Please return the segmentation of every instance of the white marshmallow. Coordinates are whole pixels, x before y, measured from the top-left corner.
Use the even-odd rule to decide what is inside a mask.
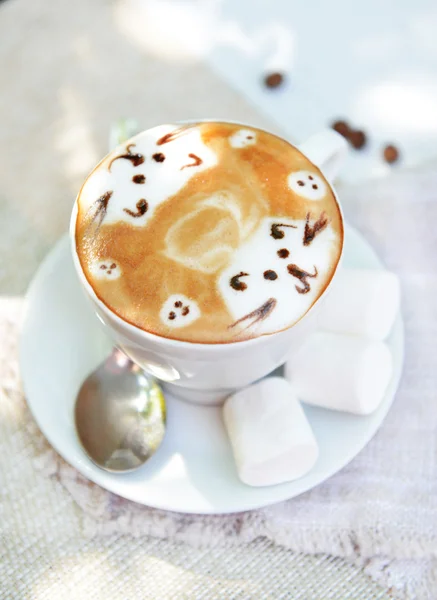
[[[299,478],[312,469],[318,457],[318,446],[305,414],[288,382],[280,377],[268,378],[238,392],[227,399],[223,411],[224,420],[231,443],[239,476],[244,483],[253,486],[274,485]]]
[[[391,330],[399,309],[400,299],[400,287],[398,277],[390,271],[366,269],[350,269],[344,268],[337,275],[327,296],[321,305],[318,315],[320,330],[361,335],[377,340],[384,340]]]
[[[380,341],[374,341],[352,336],[318,332],[311,335],[294,358],[285,365],[285,376],[292,385],[299,399],[304,402],[326,408],[358,414],[369,414],[376,410],[383,398],[392,374],[392,355],[387,345]]]

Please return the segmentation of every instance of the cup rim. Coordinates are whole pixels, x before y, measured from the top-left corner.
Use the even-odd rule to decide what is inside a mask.
[[[70,219],[69,232],[71,249],[74,265],[80,281],[88,294],[98,307],[119,325],[132,334],[142,337],[145,341],[156,342],[179,348],[201,349],[205,351],[215,351],[219,348],[236,348],[251,347],[271,339],[277,335],[291,330],[310,314],[325,296],[337,274],[341,263],[344,251],[344,217],[341,205],[336,191],[330,180],[326,177],[321,168],[316,165],[296,146],[284,138],[257,126],[226,119],[202,118],[204,119],[191,119],[174,121],[170,124],[206,123],[210,122],[221,123],[229,123],[246,127],[252,127],[281,139],[293,146],[317,169],[321,172],[333,194],[339,212],[342,235],[340,253],[331,278],[323,291],[307,310],[290,326],[274,332],[262,334],[251,339],[220,342],[193,342],[162,336],[145,330],[125,320],[103,302],[96,293],[84,273],[77,253],[76,242],[76,224],[78,212],[78,200],[84,185],[90,175],[107,157],[113,150],[107,153],[91,170],[83,182],[75,199]],[[149,127],[136,134],[137,135],[154,128]],[[133,139],[137,136],[133,136],[128,139]]]

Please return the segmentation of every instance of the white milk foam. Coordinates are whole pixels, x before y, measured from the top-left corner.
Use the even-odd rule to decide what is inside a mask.
[[[107,258],[107,259],[95,261],[91,266],[91,271],[93,275],[96,279],[109,281],[118,279],[121,275],[121,269],[119,265],[111,258]]]
[[[303,242],[306,221],[286,218],[275,219],[267,218],[260,225],[254,235],[234,253],[232,264],[220,275],[218,286],[228,308],[236,322],[266,304],[271,299],[275,300],[274,308],[268,318],[257,321],[257,314],[241,322],[241,326],[247,326],[258,335],[283,329],[298,320],[308,309],[319,295],[322,285],[326,285],[325,274],[332,262],[331,252],[337,237],[329,224],[307,247]],[[318,273],[317,277],[306,277],[307,285],[288,271],[288,265],[294,265],[312,275]],[[237,279],[247,286],[243,290],[234,289],[229,282],[240,273],[247,273]],[[283,231],[284,237],[276,240],[271,234],[273,226],[279,223],[293,227],[278,227],[279,231]],[[278,251],[282,251],[284,258],[278,256]]]
[[[184,134],[168,143],[157,145],[157,140],[176,129],[176,125],[162,125],[149,130],[131,139],[129,143],[131,154],[140,153],[145,159],[143,163],[135,167],[130,160],[121,158],[114,160],[109,171],[108,161],[104,161],[86,182],[81,192],[80,201],[82,208],[92,210],[96,199],[111,190],[112,192],[105,216],[104,223],[109,224],[122,221],[141,228],[150,220],[156,207],[183,188],[194,175],[215,165],[218,160],[214,152],[203,143],[199,128],[188,129]],[[142,215],[137,203],[147,198],[147,209]],[[126,154],[126,143],[118,148],[118,155]],[[132,178],[144,175],[144,183],[135,183]],[[193,155],[202,161],[198,166]],[[160,162],[161,155],[166,158]]]
[[[290,174],[288,178],[288,183],[290,188],[293,192],[306,199],[314,201],[320,200],[325,197],[327,190],[327,185],[320,176],[313,172],[306,170],[301,170]]]
[[[252,145],[256,143],[256,134],[253,130],[247,129],[240,129],[234,134],[229,138],[230,145],[235,148],[243,148]]]
[[[160,315],[161,321],[171,328],[179,328],[189,325],[199,318],[201,314],[197,303],[193,300],[181,294],[174,294],[167,299],[161,308]]]

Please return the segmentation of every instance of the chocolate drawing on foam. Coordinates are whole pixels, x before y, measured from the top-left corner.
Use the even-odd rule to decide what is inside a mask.
[[[277,300],[273,297],[268,300],[262,305],[250,313],[246,315],[239,319],[228,327],[230,329],[245,321],[251,319],[255,319],[247,327],[246,329],[251,326],[261,321],[266,319],[271,313],[277,305]]]
[[[326,228],[329,223],[329,220],[325,212],[322,212],[318,219],[311,226],[309,222],[311,215],[310,211],[306,217],[306,222],[304,232],[303,241],[303,245],[306,246],[310,245],[314,238]]]
[[[156,144],[159,146],[170,142],[187,133],[187,131],[195,126],[194,124],[179,128],[172,132],[166,134],[157,140]],[[189,158],[193,159],[194,163],[189,163],[181,167],[180,170],[182,170],[187,167],[191,167],[198,166],[203,162],[201,158],[196,155],[190,152],[188,155]],[[165,160],[165,156],[161,153],[157,153],[152,156],[157,162],[161,162]]]
[[[241,281],[240,280],[241,277],[245,277],[250,275],[249,274],[244,272],[241,272],[237,275],[233,276],[230,280],[230,285],[234,290],[239,291],[243,291],[247,289],[247,285],[245,282]]]
[[[125,208],[123,209],[126,213],[135,218],[141,217],[142,216],[147,212],[148,208],[148,204],[146,200],[144,199],[140,199],[136,204],[137,211],[135,212],[129,209]]]
[[[278,228],[282,227],[297,228],[297,226],[288,224],[278,223],[276,224],[272,224],[271,228],[271,232],[270,235],[275,239],[283,239],[285,235],[284,231],[282,231]]]
[[[112,190],[106,192],[95,201],[92,206],[96,208],[90,224],[95,224],[97,219],[98,219],[95,233],[97,233],[106,215],[108,204],[113,192]],[[134,144],[129,144],[126,148],[126,153],[115,157],[111,160],[108,166],[108,170],[110,172],[113,162],[119,159],[127,159],[136,167],[145,162],[144,155],[137,153],[132,153],[130,149],[136,145]],[[142,216],[147,211],[148,207],[147,200],[141,199],[136,204],[137,212],[134,212],[129,209],[123,209],[126,213],[134,217]],[[136,183],[145,183],[145,176],[141,174],[133,177],[133,181]]]
[[[114,191],[107,191],[94,203],[96,206],[96,211],[92,219],[93,224],[98,217],[97,232],[100,227],[105,217],[109,200]],[[126,153],[113,157],[108,166],[108,170],[111,171],[112,164],[119,159],[129,160],[135,168],[145,162],[145,157],[140,153],[134,153],[130,150],[136,145],[132,143],[126,146]],[[123,209],[125,213],[134,218],[142,217],[148,211],[148,203],[146,199],[142,198],[136,204],[136,211],[126,208]],[[157,145],[162,145],[172,141],[183,134],[194,125],[178,129],[165,135],[158,139]],[[181,170],[186,167],[197,166],[203,163],[201,158],[191,153],[187,155],[195,162],[182,166]],[[132,181],[136,184],[144,184],[147,177],[143,174],[137,174],[132,177]],[[151,157],[158,163],[164,162],[166,156],[162,153],[156,153]]]
[[[96,235],[106,215],[108,203],[113,193],[113,191],[106,192],[95,201],[92,206],[97,207],[91,221],[90,225],[95,224],[97,218],[99,219],[96,227],[95,233]],[[135,212],[127,208],[123,209],[126,213],[135,218],[141,217],[147,212],[148,208],[148,202],[144,199],[140,199],[136,204],[137,211]]]
[[[103,270],[105,270],[108,275],[109,275],[113,272],[111,271],[117,267],[116,263],[112,263],[109,267],[105,264],[100,265],[100,269]]]
[[[130,161],[134,167],[138,166],[144,163],[145,159],[143,155],[139,153],[132,153],[131,150],[132,147],[135,147],[136,144],[132,143],[127,145],[125,154],[119,155],[113,158],[110,162],[108,166],[108,171],[111,171],[112,164],[119,159],[125,159]]]
[[[295,287],[298,293],[302,294],[306,294],[310,291],[311,287],[307,279],[309,278],[313,278],[317,277],[318,273],[316,266],[314,266],[314,274],[309,273],[301,268],[294,264],[291,264],[287,266],[288,273],[299,280],[303,285],[303,287],[299,287],[297,284]]]
[[[190,309],[188,305],[183,305],[182,301],[179,300],[174,303],[174,307],[178,309],[182,309],[181,312],[181,316],[184,317],[188,315],[190,311]],[[170,320],[174,320],[178,317],[175,311],[170,311],[168,315],[168,319]]]
[[[159,146],[170,142],[187,133],[188,130],[194,128],[198,124],[195,123],[187,125],[178,128],[171,132],[166,134],[157,140],[156,145]]]
[[[187,156],[195,161],[193,163],[189,163],[181,167],[180,170],[182,170],[186,168],[186,167],[190,167],[199,166],[203,162],[201,158],[196,155],[192,153],[190,153]]]
[[[102,223],[107,211],[107,207],[110,199],[114,191],[107,191],[94,202],[90,209],[95,208],[95,212],[91,220],[90,226],[94,224],[98,218],[98,221],[96,227],[96,231],[98,231]]]
[[[137,174],[132,177],[132,181],[136,184],[144,184],[146,180],[146,178],[144,174]]]
[[[263,275],[264,277],[264,279],[273,281],[277,279],[278,277],[277,273],[273,270],[269,270],[271,269],[264,271]]]

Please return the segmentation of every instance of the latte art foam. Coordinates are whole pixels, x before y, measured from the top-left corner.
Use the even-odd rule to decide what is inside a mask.
[[[275,332],[291,326],[307,312],[322,293],[332,278],[340,256],[343,240],[342,220],[334,194],[319,170],[295,148],[283,140],[258,129],[228,123],[211,122],[186,125],[166,125],[146,131],[115,150],[98,165],[86,180],[77,198],[76,246],[80,264],[89,283],[104,304],[123,319],[151,333],[180,340],[207,343],[235,342]]]

